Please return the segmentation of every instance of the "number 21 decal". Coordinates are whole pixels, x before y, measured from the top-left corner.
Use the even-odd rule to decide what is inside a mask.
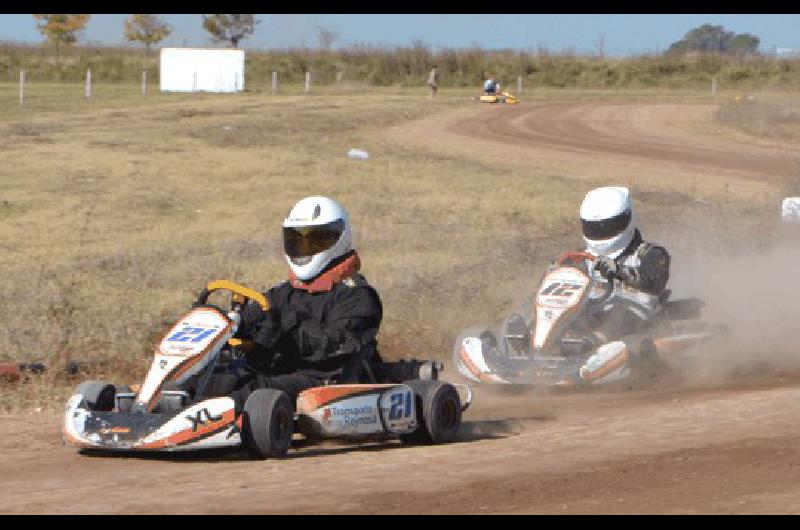
[[[408,392],[393,394],[390,399],[391,406],[388,419],[395,420],[403,418],[407,418],[411,415],[412,395],[412,391],[406,391]]]

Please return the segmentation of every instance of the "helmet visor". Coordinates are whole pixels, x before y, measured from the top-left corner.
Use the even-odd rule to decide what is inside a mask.
[[[631,220],[631,210],[629,208],[620,214],[608,219],[589,221],[591,220],[581,219],[582,223],[583,234],[587,239],[594,240],[603,240],[612,238],[624,232]]]
[[[293,227],[283,227],[284,251],[293,261],[300,262],[305,258],[310,258],[315,255],[331,248],[338,242],[344,231],[345,225],[344,221],[340,219],[324,225]]]

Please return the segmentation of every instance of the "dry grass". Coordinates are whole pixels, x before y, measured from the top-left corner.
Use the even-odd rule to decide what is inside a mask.
[[[278,96],[248,95],[155,95],[144,98],[126,92],[99,102],[72,101],[60,109],[52,102],[2,115],[0,143],[4,153],[0,193],[0,289],[4,294],[0,309],[0,361],[45,361],[58,368],[69,359],[94,362],[91,376],[123,383],[142,379],[156,338],[190,303],[208,279],[229,278],[261,290],[285,279],[279,225],[294,202],[305,195],[333,195],[350,209],[366,275],[381,293],[386,313],[379,340],[386,356],[448,357],[454,335],[465,326],[492,319],[516,304],[549,257],[580,242],[575,226],[575,208],[586,189],[600,179],[576,181],[569,175],[467,152],[402,141],[384,133],[405,122],[462,107],[466,97],[458,94],[429,99],[407,94]],[[61,406],[73,383],[53,373],[28,385],[0,386],[0,409]],[[671,208],[662,187],[641,198],[645,208]],[[369,161],[349,160],[344,154],[353,146],[372,153]]]
[[[779,98],[750,94],[752,95],[740,95],[723,102],[716,113],[715,118],[722,124],[736,128],[748,134],[765,138],[781,140],[800,140],[800,98],[783,96]]]

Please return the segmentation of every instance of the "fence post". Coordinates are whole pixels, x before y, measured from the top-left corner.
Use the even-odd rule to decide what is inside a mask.
[[[711,92],[712,96],[716,96],[717,92],[717,79],[715,75],[712,79],[711,88]]]
[[[196,70],[193,74],[193,91],[197,91],[197,73]]]
[[[521,93],[523,89],[522,84],[522,76],[518,76],[517,81],[517,92],[520,93]]]
[[[310,71],[306,71],[308,72],[305,72],[305,88],[304,90],[307,94],[310,90],[310,81],[311,75]]]
[[[146,95],[147,87],[147,71],[143,69],[142,74],[142,95],[144,96]]]
[[[87,69],[85,87],[85,98],[90,100],[91,96],[91,69]]]
[[[342,71],[337,71],[336,76],[336,82],[337,84],[341,82],[342,77],[343,73]]]
[[[278,86],[278,72],[273,70],[272,75],[272,93],[274,96],[277,92]]]
[[[21,70],[20,73],[19,84],[20,82],[19,91],[19,100],[20,106],[24,106],[24,94],[25,76],[25,72]]]

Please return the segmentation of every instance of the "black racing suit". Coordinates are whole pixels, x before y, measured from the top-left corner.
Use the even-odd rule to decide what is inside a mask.
[[[252,301],[243,310],[241,323],[235,337],[254,344],[245,355],[246,366],[228,367],[228,373],[213,376],[203,396],[218,396],[229,395],[234,398],[238,412],[250,393],[259,388],[275,388],[286,392],[293,401],[305,389],[330,383],[400,382],[418,377],[420,361],[383,363],[377,347],[376,337],[382,318],[382,306],[378,293],[360,273],[354,273],[341,281],[335,282],[330,290],[314,292],[294,287],[288,280],[265,292],[270,310],[264,311]],[[338,260],[325,270],[330,270]]]
[[[632,241],[615,260],[618,272],[613,280],[614,292],[606,301],[587,313],[591,315],[577,320],[566,333],[569,337],[586,340],[593,348],[626,335],[639,333],[649,325],[662,300],[669,276],[670,256],[664,247],[644,241],[637,229]],[[522,312],[509,315],[503,325],[503,333],[507,347],[518,353],[530,351],[530,336],[533,324],[533,298],[525,303]],[[607,278],[596,278],[602,283],[608,282]],[[599,274],[590,270],[590,274]]]
[[[605,303],[595,335],[601,343],[615,340],[623,335],[639,333],[649,325],[662,302],[669,276],[670,256],[664,247],[644,241],[638,228],[631,242],[621,254],[614,259],[617,266],[617,273],[611,280],[614,284],[614,293]]]

